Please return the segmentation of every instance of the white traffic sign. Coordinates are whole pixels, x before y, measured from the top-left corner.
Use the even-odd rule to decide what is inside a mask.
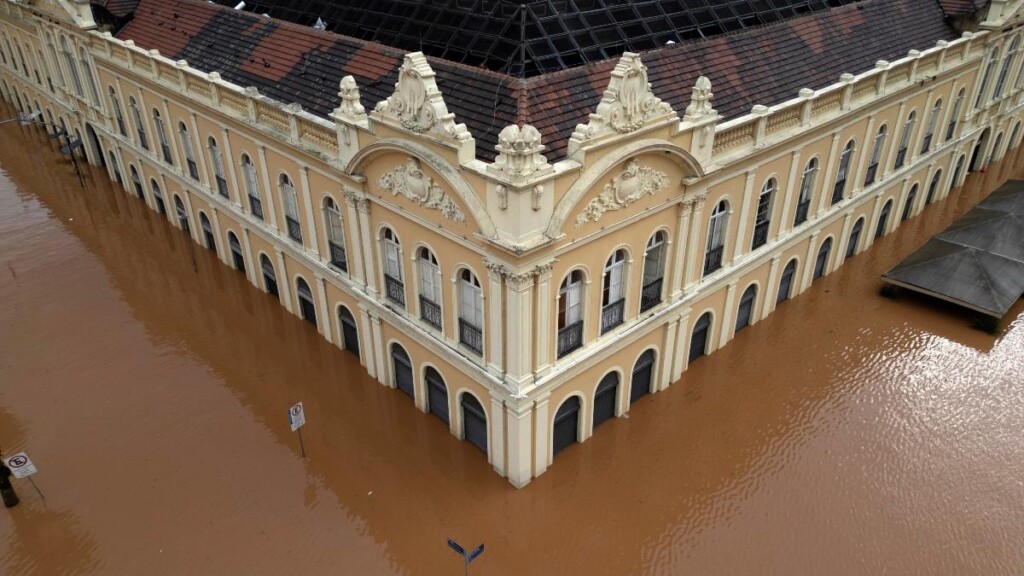
[[[6,464],[11,470],[15,478],[25,478],[37,472],[37,470],[25,452],[20,453],[16,454],[7,459]]]
[[[304,411],[302,402],[300,402],[289,409],[289,420],[291,428],[291,431],[295,431],[302,427],[305,423]]]

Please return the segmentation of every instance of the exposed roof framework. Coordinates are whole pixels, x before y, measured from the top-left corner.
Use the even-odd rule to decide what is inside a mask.
[[[853,3],[858,0],[539,0],[524,2],[502,0],[253,0],[246,0],[246,10],[309,26],[322,19],[328,31],[409,51],[422,51],[428,55],[521,77],[547,73],[620,56],[625,51],[638,52],[689,40],[715,36],[780,21],[811,12]],[[235,0],[216,0],[223,5],[234,6]]]

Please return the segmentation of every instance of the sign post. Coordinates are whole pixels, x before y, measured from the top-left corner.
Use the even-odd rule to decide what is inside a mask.
[[[23,478],[27,478],[39,495],[45,502],[45,497],[33,480],[30,476],[37,472],[36,468],[25,452],[20,452],[7,459],[6,463],[15,477],[19,479]]]
[[[304,409],[301,401],[289,409],[289,422],[292,431],[297,431],[300,444],[301,453],[304,459],[306,456],[301,432],[301,428],[305,423]]]
[[[448,546],[461,555],[464,561],[465,575],[469,576],[469,564],[483,553],[484,549],[484,544],[482,544],[473,550],[468,552],[459,544],[454,540],[449,538],[447,541]]]

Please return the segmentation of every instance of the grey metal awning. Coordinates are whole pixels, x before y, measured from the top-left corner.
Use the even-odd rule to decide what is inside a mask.
[[[1001,318],[1024,293],[1024,181],[1009,181],[923,246],[882,276],[886,282],[952,302],[993,317]]]

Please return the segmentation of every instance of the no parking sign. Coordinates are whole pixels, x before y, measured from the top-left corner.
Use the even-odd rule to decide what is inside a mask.
[[[19,479],[28,477],[37,472],[36,468],[25,452],[20,452],[7,459],[6,463],[15,477]]]
[[[291,431],[295,431],[302,427],[305,423],[304,411],[302,402],[300,402],[289,409],[289,420],[291,428]]]

